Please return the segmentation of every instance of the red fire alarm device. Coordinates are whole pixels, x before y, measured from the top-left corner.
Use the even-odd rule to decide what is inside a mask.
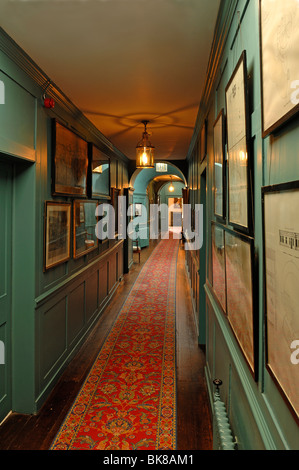
[[[51,98],[47,98],[49,97],[45,98],[44,99],[44,105],[45,107],[50,109],[53,108],[54,108],[55,104],[54,100]]]

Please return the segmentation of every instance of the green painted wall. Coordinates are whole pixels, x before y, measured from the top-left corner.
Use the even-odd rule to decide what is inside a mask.
[[[141,238],[139,239],[139,243],[141,247],[145,247],[149,245],[149,235],[150,211],[149,209],[150,199],[156,200],[153,193],[153,188],[151,183],[155,177],[158,177],[164,174],[177,176],[183,179],[184,177],[182,172],[176,165],[168,163],[168,168],[166,173],[157,172],[155,168],[149,169],[137,170],[133,175],[130,182],[134,189],[133,198],[133,203],[139,203],[143,204],[146,209],[147,213],[147,218],[142,219],[138,228],[141,234]],[[165,195],[165,190],[161,193]],[[180,196],[181,198],[181,191]],[[165,201],[166,204],[166,198]]]
[[[222,2],[215,35],[220,46],[220,52],[214,46],[211,51],[212,77],[204,92],[194,134],[188,155],[190,200],[193,204],[202,200],[201,176],[207,168],[206,232],[207,278],[203,287],[206,297],[206,315],[199,322],[199,330],[205,327],[206,339],[206,375],[212,411],[214,390],[212,382],[214,378],[222,378],[221,397],[226,405],[233,433],[236,439],[239,449],[255,450],[264,449],[299,449],[299,428],[288,406],[266,369],[265,362],[265,340],[263,270],[263,245],[261,189],[263,185],[287,182],[299,179],[299,142],[298,138],[299,122],[298,115],[273,136],[263,139],[261,129],[260,47],[259,42],[259,0],[222,1]],[[225,88],[243,50],[247,52],[247,73],[249,92],[249,108],[251,123],[251,139],[254,174],[254,243],[258,261],[258,313],[259,372],[257,382],[253,377],[245,360],[226,317],[220,308],[212,289],[211,252],[211,221],[215,220],[213,194],[213,124],[221,109],[225,107]],[[200,131],[205,118],[208,122],[207,135],[207,156],[201,164],[199,155]],[[294,369],[294,373],[299,374],[299,369]]]
[[[78,259],[72,259],[44,273],[44,213],[45,201],[52,200],[73,202],[71,197],[51,197],[51,119],[55,118],[73,129],[86,140],[93,143],[106,153],[111,158],[111,174],[110,185],[121,190],[128,186],[128,160],[85,118],[53,82],[47,94],[55,100],[55,108],[49,111],[43,107],[42,97],[48,78],[0,28],[0,79],[5,92],[5,103],[0,105],[0,159],[13,167],[11,205],[12,228],[11,247],[12,253],[10,290],[12,299],[9,323],[11,331],[11,340],[7,346],[7,351],[11,350],[11,366],[7,369],[8,379],[11,389],[10,394],[11,410],[23,413],[35,413],[42,405],[70,359],[75,353],[118,285],[123,273],[123,243],[116,240],[100,243],[97,249]],[[0,423],[8,409],[0,408]]]

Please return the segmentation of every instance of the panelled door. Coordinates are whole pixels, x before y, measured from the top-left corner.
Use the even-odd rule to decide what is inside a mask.
[[[11,410],[11,318],[11,295],[12,273],[12,178],[12,166],[0,161],[0,423]]]

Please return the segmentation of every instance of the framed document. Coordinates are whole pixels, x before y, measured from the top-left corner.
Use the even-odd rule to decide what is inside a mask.
[[[282,5],[281,0],[260,0],[260,13],[261,75],[262,107],[262,127],[263,137],[265,137],[285,122],[299,110],[299,63],[298,59],[299,53],[299,6],[297,0],[285,0]]]
[[[110,199],[110,158],[93,144],[89,142],[89,160],[88,183],[88,192],[89,198],[104,199]]]
[[[258,324],[255,312],[257,312],[256,306],[257,298],[256,276],[253,239],[229,230],[225,230],[225,256],[226,268],[227,298],[227,317],[245,358],[254,377],[257,379]]]
[[[73,255],[75,259],[84,255],[88,252],[92,251],[98,247],[98,239],[95,232],[97,222],[96,209],[98,204],[97,201],[77,200],[73,200]]]
[[[202,162],[206,156],[207,152],[207,120],[205,119],[201,130],[200,139],[200,162]]]
[[[226,204],[225,189],[225,157],[224,159],[225,151],[225,133],[224,114],[224,110],[222,109],[219,114],[214,124],[213,129],[214,158],[214,211],[215,215],[225,221]]]
[[[226,89],[227,129],[228,165],[228,213],[229,223],[235,227],[248,233],[250,230],[251,213],[250,196],[250,171],[249,140],[250,132],[248,111],[246,51],[244,51],[241,56]]]
[[[226,313],[226,287],[225,264],[225,248],[224,231],[223,227],[212,222],[211,232],[212,234],[212,281],[213,289],[218,300],[224,312]]]
[[[53,119],[52,122],[52,183],[52,194],[57,195],[87,197],[87,183],[88,161],[88,143],[72,131]]]
[[[45,211],[44,244],[44,271],[45,271],[67,261],[70,257],[70,244],[71,210],[71,203],[61,203],[50,201],[46,201],[45,206]]]
[[[267,369],[274,380],[297,420],[299,420],[299,377],[298,370],[299,344],[299,316],[298,312],[299,298],[299,220],[298,216],[299,208],[299,181],[290,183],[272,186],[262,188],[263,222],[264,252],[264,281],[265,303],[266,343],[266,365]]]
[[[119,203],[118,198],[120,194],[120,190],[114,187],[110,189],[111,199],[111,203],[114,209],[115,223],[115,238],[119,237],[118,236],[118,232],[119,226],[118,228],[119,222]]]

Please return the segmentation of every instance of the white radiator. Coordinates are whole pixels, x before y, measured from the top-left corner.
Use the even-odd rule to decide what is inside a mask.
[[[215,379],[213,382],[216,387],[216,391],[214,394],[214,404],[213,427],[213,450],[236,450],[236,444],[233,437],[225,405],[223,401],[221,401],[219,387],[223,382],[219,379]]]

